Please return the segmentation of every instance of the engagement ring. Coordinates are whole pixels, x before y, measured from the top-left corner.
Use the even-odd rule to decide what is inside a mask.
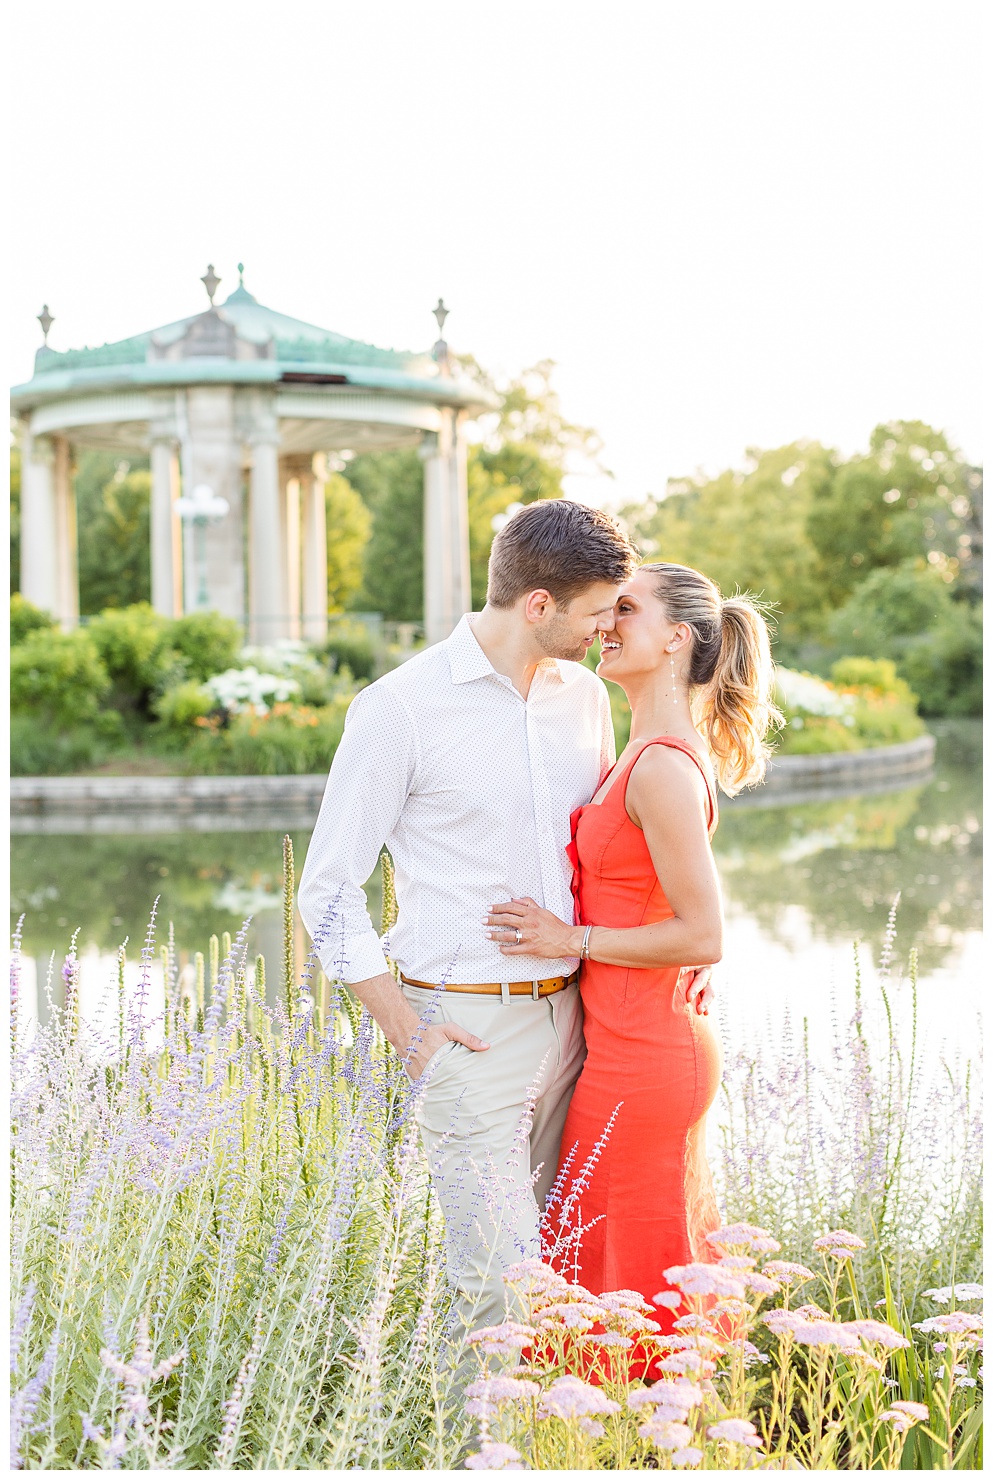
[[[523,937],[520,928],[515,928],[516,943],[519,945],[521,944]]]

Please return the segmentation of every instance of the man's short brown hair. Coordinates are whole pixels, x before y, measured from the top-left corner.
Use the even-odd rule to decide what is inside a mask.
[[[521,596],[537,589],[547,589],[559,607],[565,607],[581,591],[597,582],[619,585],[629,578],[637,562],[637,552],[616,523],[603,512],[564,498],[534,502],[516,513],[498,533],[492,547],[488,570],[487,602],[498,608],[510,608]]]

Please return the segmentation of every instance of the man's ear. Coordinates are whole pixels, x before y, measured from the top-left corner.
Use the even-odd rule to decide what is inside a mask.
[[[539,588],[526,595],[523,608],[525,619],[532,623],[540,622],[555,609],[554,599],[546,589]]]

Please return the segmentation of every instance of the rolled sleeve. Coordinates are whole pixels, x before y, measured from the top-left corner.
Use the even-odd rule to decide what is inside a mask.
[[[382,849],[394,830],[412,783],[415,759],[413,727],[403,705],[374,685],[358,694],[349,708],[342,738],[332,763],[322,803],[301,876],[298,901],[300,913],[327,977],[353,983],[365,980],[389,970],[380,940],[368,912],[363,886],[372,873]]]

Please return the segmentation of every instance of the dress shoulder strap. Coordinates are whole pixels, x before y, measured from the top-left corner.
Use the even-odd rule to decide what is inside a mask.
[[[700,757],[692,745],[674,736],[659,736],[645,741],[632,759],[627,765],[619,786],[622,804],[625,802],[627,785],[634,765],[648,747],[654,745],[662,745],[683,752],[694,762],[704,780],[707,790],[709,809],[708,828],[712,832],[715,826],[717,817],[717,799],[712,781]]]

